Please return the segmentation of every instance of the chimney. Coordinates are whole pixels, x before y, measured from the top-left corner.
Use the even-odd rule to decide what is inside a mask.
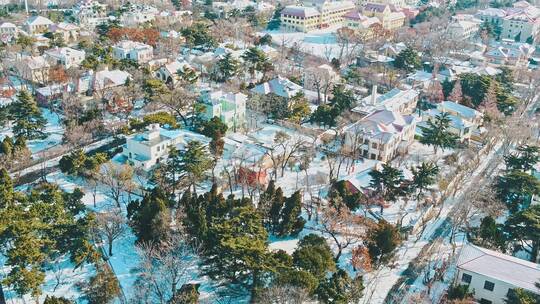
[[[371,95],[370,103],[371,105],[375,105],[376,104],[377,96],[377,85],[373,85]]]

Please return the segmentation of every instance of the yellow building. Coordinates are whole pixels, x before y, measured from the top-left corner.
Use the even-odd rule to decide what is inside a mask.
[[[380,21],[384,29],[391,30],[398,28],[404,25],[405,21],[407,17],[403,12],[398,10],[393,6],[387,4],[373,3],[368,3],[364,5],[362,11],[363,15],[370,17],[377,17]]]
[[[371,39],[374,37],[375,31],[374,29],[378,26],[382,26],[380,20],[376,17],[368,17],[356,10],[352,10],[342,17],[344,18],[343,26],[349,28],[358,32],[363,35],[367,39]]]
[[[348,1],[329,1],[323,0],[304,3],[304,6],[286,6],[281,13],[281,25],[283,29],[296,31],[307,32],[314,30],[342,24],[344,15],[355,8],[354,2]]]

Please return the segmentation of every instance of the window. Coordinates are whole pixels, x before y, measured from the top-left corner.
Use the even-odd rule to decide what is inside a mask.
[[[491,291],[495,290],[494,289],[494,283],[491,282],[486,280],[484,284],[484,289]]]
[[[479,302],[481,304],[492,304],[492,301],[482,298]]]
[[[472,276],[468,274],[464,273],[463,272],[461,281],[465,283],[470,284],[472,279]]]

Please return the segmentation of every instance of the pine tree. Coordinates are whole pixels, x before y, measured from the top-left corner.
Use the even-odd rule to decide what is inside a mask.
[[[92,277],[88,283],[83,286],[83,293],[89,304],[103,304],[112,303],[121,293],[120,286],[118,280],[108,265],[109,264],[102,263],[98,265],[96,275]]]
[[[231,211],[230,217],[216,223],[209,229],[209,244],[213,244],[205,252],[203,267],[203,272],[211,278],[226,283],[229,287],[240,286],[244,290],[249,292],[253,298],[263,286],[263,279],[273,268],[268,250],[267,237],[267,233],[263,226],[260,215],[250,206],[236,208]]]
[[[419,56],[417,51],[409,47],[399,53],[396,57],[394,61],[394,66],[399,69],[402,69],[408,72],[412,72],[417,69],[421,67],[421,60]]]
[[[536,263],[539,257],[538,252],[540,249],[540,205],[534,205],[524,210],[511,215],[509,217],[505,223],[505,231],[508,235],[509,240],[510,240],[517,244],[516,249],[522,249],[530,254],[531,261]]]
[[[461,103],[463,98],[463,95],[461,87],[461,83],[458,79],[455,83],[455,84],[447,99],[450,101],[456,102],[457,103]]]
[[[7,208],[14,203],[14,198],[15,194],[14,187],[12,180],[7,170],[3,168],[0,168],[0,210]]]
[[[423,162],[421,165],[411,169],[412,175],[413,173],[412,187],[418,191],[418,197],[431,185],[435,183],[435,178],[439,171],[438,166],[432,163],[427,163]]]
[[[331,248],[323,237],[314,234],[310,234],[305,236],[299,241],[296,249],[293,254],[293,264],[297,267],[310,273],[319,279],[324,279],[328,274],[336,269],[336,265]]]
[[[442,113],[437,115],[434,120],[431,119],[427,121],[427,127],[421,127],[422,133],[422,137],[420,138],[420,142],[426,145],[433,146],[435,155],[440,147],[442,149],[450,148],[454,148],[457,144],[459,137],[450,131],[450,126],[451,120],[448,113]]]
[[[7,136],[2,140],[2,141],[0,144],[0,154],[3,154],[9,157],[11,156],[14,150],[14,143],[11,137]]]
[[[397,168],[393,168],[390,164],[383,164],[383,170],[379,171],[375,169],[370,172],[369,174],[371,177],[370,187],[375,191],[381,193],[382,197],[387,201],[395,201],[401,196],[406,195],[406,190],[403,185],[404,179],[402,171]]]
[[[532,195],[540,195],[540,181],[535,177],[525,172],[517,170],[513,170],[502,175],[498,177],[495,187],[497,197],[507,204],[511,212],[513,213],[527,206]]]
[[[70,300],[63,297],[48,296],[47,295],[43,304],[71,304],[74,303]]]
[[[228,52],[224,57],[217,62],[217,71],[218,75],[217,79],[222,82],[225,82],[235,76],[239,74],[240,68],[240,62],[236,59]]]
[[[281,188],[277,188],[273,197],[271,205],[269,211],[268,218],[270,226],[269,225],[269,230],[273,232],[277,232],[277,227],[279,226],[281,218],[280,215],[281,215],[281,211],[285,203],[285,198],[283,194],[283,192]]]
[[[23,137],[29,140],[36,139],[42,139],[46,137],[45,133],[43,132],[47,121],[42,115],[41,111],[33,98],[28,91],[22,90],[17,94],[17,99],[10,107],[10,116],[14,123],[13,130],[16,137]]]
[[[384,220],[380,220],[375,227],[371,228],[368,232],[368,238],[367,245],[372,261],[379,264],[385,262],[398,245],[400,244],[401,240],[399,232],[397,228]]]
[[[151,193],[145,195],[141,201],[133,201],[128,204],[128,219],[134,233],[137,237],[137,242],[141,243],[146,242],[156,242],[166,240],[169,234],[169,226],[170,220],[168,214],[168,206],[170,206],[170,202],[164,192],[158,188],[154,188]]]
[[[526,172],[532,170],[535,165],[540,161],[540,148],[536,146],[522,145],[517,148],[517,153],[514,153],[507,155],[504,157],[507,170],[518,170]]]
[[[303,229],[305,224],[305,220],[301,217],[302,197],[300,191],[297,191],[284,201],[285,203],[280,215],[281,221],[278,227],[277,232],[277,236],[296,236]]]
[[[363,294],[364,287],[361,275],[353,279],[348,275],[346,271],[340,269],[325,281],[320,284],[317,290],[318,299],[323,303],[333,303],[337,304],[358,303]]]

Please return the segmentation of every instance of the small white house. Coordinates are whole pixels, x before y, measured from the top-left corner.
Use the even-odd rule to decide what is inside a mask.
[[[85,51],[75,49],[67,47],[63,47],[59,48],[57,46],[56,48],[45,51],[44,55],[50,64],[55,65],[59,64],[63,66],[67,69],[71,67],[75,67],[80,65],[85,58]]]
[[[49,19],[42,16],[31,16],[25,21],[24,26],[25,30],[30,34],[34,35],[35,34],[39,34],[47,32],[52,25],[54,25],[54,23]]]
[[[113,57],[118,60],[127,59],[133,60],[139,63],[144,63],[150,61],[153,57],[153,47],[149,45],[142,43],[128,40],[124,40],[119,42],[113,46]]]
[[[123,148],[123,156],[126,157],[128,163],[132,166],[146,170],[150,170],[151,168],[167,159],[171,147],[175,147],[179,149],[183,149],[188,141],[197,140],[204,144],[208,142],[207,138],[199,134],[184,130],[169,130],[162,128],[157,124],[152,124],[142,133],[133,135],[127,138],[126,143]]]
[[[422,114],[422,121],[418,125],[419,127],[426,126],[427,121],[434,119],[437,116],[443,113],[447,113],[450,120],[450,126],[449,130],[460,138],[461,141],[468,141],[475,133],[479,133],[480,126],[483,120],[483,114],[476,110],[454,102],[449,101],[445,101],[438,104],[436,108],[425,111]]]
[[[461,251],[457,263],[457,270],[455,280],[456,284],[468,285],[470,291],[474,291],[474,298],[484,304],[504,304],[509,291],[516,288],[520,288],[538,295],[540,290],[534,285],[540,280],[540,265],[511,256],[477,246],[466,244]]]

